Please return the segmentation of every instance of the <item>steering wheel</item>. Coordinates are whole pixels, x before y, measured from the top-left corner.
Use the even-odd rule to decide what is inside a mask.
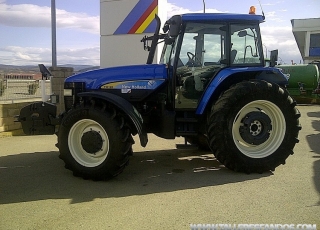
[[[195,56],[196,55],[190,52],[187,52],[187,55],[189,59],[187,63],[187,64],[191,65],[190,64],[195,67],[197,66],[201,66],[202,65],[200,59]]]

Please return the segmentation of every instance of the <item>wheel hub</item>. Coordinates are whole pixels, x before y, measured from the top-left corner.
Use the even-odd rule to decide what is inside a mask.
[[[263,143],[269,138],[272,127],[270,118],[264,113],[260,111],[256,111],[258,112],[251,112],[247,114],[246,115],[242,120],[241,122],[242,124],[239,129],[240,134],[244,141],[246,141],[246,142],[254,145],[258,145]]]
[[[99,132],[98,132],[94,130],[89,130],[91,131],[86,132],[82,135],[81,142],[82,147],[87,153],[91,154],[95,154],[102,149],[103,144],[103,140]]]

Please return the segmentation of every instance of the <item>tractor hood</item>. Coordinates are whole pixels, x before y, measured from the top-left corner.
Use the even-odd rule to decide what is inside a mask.
[[[73,75],[67,78],[65,82],[84,82],[87,90],[94,89],[99,89],[100,87],[109,83],[130,81],[134,82],[135,81],[159,80],[163,80],[167,79],[167,70],[166,65],[162,64],[144,64],[142,65],[123,66],[107,68],[94,70],[78,74]]]

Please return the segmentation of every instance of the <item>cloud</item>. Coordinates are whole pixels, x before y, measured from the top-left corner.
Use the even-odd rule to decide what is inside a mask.
[[[280,18],[277,13],[275,12],[277,11],[268,11],[270,12],[266,12],[265,15],[268,20],[268,21],[281,22],[286,22],[286,20],[283,20],[280,15]],[[283,12],[284,11],[280,12],[283,13]]]
[[[284,3],[284,1],[276,1],[278,2],[273,3],[275,2],[271,3],[263,3],[260,5],[267,6],[273,6],[279,4]]]
[[[30,47],[8,46],[9,47],[1,48],[0,51],[1,51],[0,58],[2,61],[1,65],[2,64],[18,64],[29,65],[41,63],[43,62],[47,63],[52,60],[51,59],[51,49],[41,48]]]
[[[203,13],[203,9],[195,11],[196,10],[192,10],[177,6],[171,3],[167,3],[167,12],[168,18],[169,18],[174,15],[178,15],[188,13]],[[220,11],[216,9],[211,8],[207,8],[209,9],[206,9],[206,13],[225,13],[227,12]]]
[[[41,63],[47,65],[51,66],[51,49],[49,48],[23,47],[17,46],[8,46],[0,49],[0,60],[2,60],[1,64],[5,64],[26,65],[36,65]],[[100,65],[100,48],[96,46],[95,47],[91,47],[71,49],[66,49],[62,48],[57,50],[57,61],[59,65],[70,64],[96,65]]]
[[[7,26],[18,27],[44,27],[51,28],[51,8],[46,6],[41,6],[29,4],[25,4],[9,5],[0,0],[0,24]],[[85,13],[74,13],[59,9],[56,9],[56,22],[57,28],[72,28],[91,33],[95,34],[99,34],[100,28],[100,21],[99,16],[90,16]]]
[[[285,63],[290,64],[292,59],[293,60],[297,63],[299,63],[302,58],[298,48],[290,26],[277,27],[265,26],[262,25],[261,28],[262,39],[263,43],[265,46],[264,48],[267,48],[268,52],[268,56],[270,55],[270,51],[276,49],[278,49],[279,53],[279,56]]]
[[[94,47],[90,47],[73,49],[65,49],[59,50],[57,51],[58,55],[58,62],[62,64],[75,64],[92,65],[99,66],[100,64],[100,49],[99,45]]]

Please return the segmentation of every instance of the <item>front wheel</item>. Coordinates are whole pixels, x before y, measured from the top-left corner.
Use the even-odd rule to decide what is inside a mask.
[[[133,140],[129,129],[123,116],[114,108],[103,105],[99,105],[99,103],[92,103],[92,106],[80,106],[69,111],[64,117],[60,126],[58,136],[58,145],[60,152],[60,157],[65,163],[66,168],[72,170],[75,176],[79,176],[86,179],[101,180],[109,179],[121,173],[128,162],[132,149]]]
[[[244,81],[233,86],[223,94],[213,106],[208,119],[208,133],[209,143],[212,150],[217,159],[230,169],[247,173],[256,172],[260,173],[270,170],[274,170],[278,165],[283,164],[289,155],[293,153],[293,149],[298,140],[298,133],[301,128],[299,122],[300,113],[295,107],[295,103],[286,91],[275,84],[263,81]]]

